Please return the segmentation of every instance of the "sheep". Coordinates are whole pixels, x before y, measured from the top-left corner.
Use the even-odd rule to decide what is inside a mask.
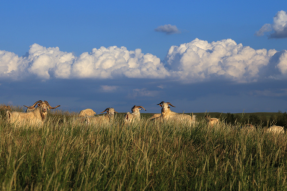
[[[108,112],[107,113],[101,116],[90,117],[86,117],[86,123],[89,124],[111,124],[109,123],[113,122],[114,118],[114,114],[117,113],[114,109],[115,108],[106,108],[105,110],[100,113]]]
[[[87,109],[80,111],[79,117],[92,116],[96,115],[96,111],[95,113],[92,109],[87,108],[89,109]]]
[[[43,102],[40,100],[36,102],[31,106],[22,105],[25,107],[27,107],[26,111],[27,113],[30,112],[34,111],[36,108],[37,103]],[[61,106],[59,105],[55,106],[57,107],[53,107],[49,106],[52,107],[49,109],[55,109]]]
[[[87,108],[89,109],[81,110],[79,114],[80,115],[75,115],[75,116],[72,121],[72,124],[75,125],[84,125],[87,120],[87,117],[95,116],[96,114],[96,112],[92,111],[94,110]]]
[[[274,125],[270,127],[265,131],[269,133],[275,133],[273,134],[278,133],[279,134],[280,133],[284,133],[285,131],[284,132],[284,127],[280,126],[278,126]]]
[[[209,128],[210,127],[214,127],[213,126],[219,123],[219,119],[215,118],[210,118],[210,116],[206,115],[205,118],[208,123]]]
[[[140,121],[140,110],[143,109],[146,111],[146,109],[144,107],[140,106],[138,106],[134,105],[131,109],[132,113],[128,112],[127,113],[124,118],[124,120],[125,124],[130,123],[134,121]]]
[[[51,109],[54,109],[61,106],[59,105],[56,107],[51,107],[49,103],[47,101],[43,101],[39,100],[34,104],[34,108],[37,104],[38,107],[34,109],[34,110],[27,113],[23,112],[15,112],[17,111],[10,112],[9,109],[6,113],[7,115],[7,119],[8,123],[20,125],[31,125],[42,126],[44,123],[47,117],[47,111]]]
[[[158,104],[158,105],[162,107],[161,112],[161,117],[160,115],[159,120],[164,122],[167,121],[173,121],[179,123],[184,123],[190,125],[195,124],[196,115],[191,116],[186,114],[182,114],[176,113],[171,111],[169,106],[175,107],[170,102],[166,102],[162,101],[162,102]]]

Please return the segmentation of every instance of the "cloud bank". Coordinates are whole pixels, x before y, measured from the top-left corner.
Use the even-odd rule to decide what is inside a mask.
[[[0,51],[0,77],[19,78],[29,75],[34,75],[41,79],[60,78],[64,79],[75,78],[113,79],[118,77],[135,78],[164,78],[170,75],[158,58],[151,54],[143,54],[139,48],[134,51],[129,51],[124,47],[119,48],[115,46],[107,48],[103,47],[99,49],[94,48],[91,53],[84,52],[78,57],[76,57],[71,53],[60,51],[58,47],[46,48],[37,44],[33,44],[30,48],[27,57],[19,57],[13,53],[5,51]]]
[[[243,46],[242,44],[238,44],[231,39],[228,39],[210,43],[206,41],[196,39],[189,43],[182,44],[179,46],[172,46],[169,50],[166,59],[166,61],[170,67],[173,75],[178,77],[182,80],[190,82],[195,82],[218,78],[224,78],[239,82],[249,82],[256,81],[260,76],[260,69],[269,64],[270,58],[278,51],[262,49],[255,50],[248,46]],[[282,67],[280,69],[282,73],[286,63],[282,63]]]
[[[160,32],[168,34],[171,34],[180,33],[180,32],[176,26],[174,25],[167,24],[167,25],[160,26],[155,29],[156,32]]]
[[[272,31],[270,35],[268,36],[271,38],[286,38],[287,36],[287,14],[285,11],[281,10],[274,16],[273,20],[273,24],[268,24],[268,23],[263,25],[260,29],[260,30],[255,33],[255,35],[259,36],[263,36],[264,34],[264,33]]]
[[[47,48],[37,44],[33,44],[30,48],[26,56],[20,57],[14,53],[6,51],[0,51],[0,78],[17,80],[31,77],[35,77],[42,80],[57,79],[121,79],[125,78],[134,79],[165,79],[190,83],[214,80],[217,79],[223,79],[240,83],[245,82],[253,82],[265,78],[276,75],[282,78],[287,77],[287,51],[281,51],[261,49],[255,50],[248,46],[244,46],[231,39],[226,39],[210,43],[201,39],[196,39],[190,42],[182,44],[178,46],[171,46],[164,61],[160,61],[155,55],[142,53],[140,49],[128,51],[126,47],[102,47],[98,49],[94,48],[90,53],[86,52],[77,57],[71,53],[62,51],[57,47],[49,47]],[[115,87],[102,86],[102,91],[113,91]]]

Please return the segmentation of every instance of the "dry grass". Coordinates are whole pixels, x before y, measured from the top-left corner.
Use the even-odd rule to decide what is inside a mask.
[[[265,133],[259,128],[254,131],[232,127],[224,124],[217,125],[213,128],[208,128],[205,122],[201,122],[192,128],[175,124],[166,124],[162,125],[151,123],[144,119],[140,124],[133,124],[129,126],[122,126],[122,118],[116,118],[112,125],[104,126],[72,125],[71,121],[75,115],[67,113],[53,112],[43,128],[20,127],[16,129],[5,122],[4,118],[0,120],[0,179],[2,190],[273,190],[286,190],[287,165],[286,158],[287,139],[285,134],[276,136]]]

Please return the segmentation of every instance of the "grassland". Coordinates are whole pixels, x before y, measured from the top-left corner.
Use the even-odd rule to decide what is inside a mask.
[[[13,128],[10,124],[6,124],[4,114],[0,121],[0,174],[1,190],[287,190],[286,180],[287,176],[287,138],[285,134],[275,135],[265,133],[259,123],[257,130],[252,132],[239,128],[242,124],[238,122],[230,125],[222,124],[213,128],[208,128],[205,122],[199,118],[200,123],[194,127],[188,127],[175,124],[157,124],[151,123],[146,120],[149,114],[145,115],[141,123],[128,126],[122,126],[122,114],[117,115],[114,123],[108,126],[101,126],[73,125],[71,122],[74,115],[61,112],[55,112],[48,115],[49,119],[42,128],[34,128],[27,126],[19,128]]]

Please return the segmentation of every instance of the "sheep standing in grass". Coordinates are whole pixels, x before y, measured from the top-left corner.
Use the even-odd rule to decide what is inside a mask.
[[[86,122],[89,124],[109,124],[113,122],[114,118],[114,114],[117,113],[114,109],[115,108],[107,108],[102,112],[101,113],[107,112],[106,113],[106,114],[100,116],[90,117],[86,117]]]
[[[167,122],[174,122],[182,124],[186,124],[192,126],[190,125],[195,124],[195,116],[191,116],[186,114],[182,114],[176,113],[170,110],[170,106],[175,107],[171,103],[162,101],[162,102],[158,104],[158,105],[162,107],[161,112],[160,121]]]
[[[49,103],[47,101],[43,101],[39,100],[34,104],[34,108],[37,104],[37,108],[36,108],[32,111],[26,113],[24,112],[15,112],[17,111],[10,112],[8,109],[7,114],[7,119],[9,123],[11,123],[19,125],[34,125],[39,126],[43,125],[47,117],[47,114],[48,110],[57,108],[61,106],[59,105],[55,107],[51,107]]]
[[[142,109],[146,111],[144,107],[140,106],[138,106],[134,105],[131,109],[132,113],[128,112],[127,113],[124,118],[125,125],[126,124],[133,122],[137,122],[135,121],[139,122],[140,120],[140,110]]]
[[[219,123],[219,119],[215,118],[210,118],[210,116],[206,115],[205,118],[208,123],[209,128],[210,127],[214,127],[213,126]]]
[[[280,126],[276,126],[274,125],[270,127],[266,130],[266,132],[271,133],[278,134],[286,132],[284,131],[284,127]]]

